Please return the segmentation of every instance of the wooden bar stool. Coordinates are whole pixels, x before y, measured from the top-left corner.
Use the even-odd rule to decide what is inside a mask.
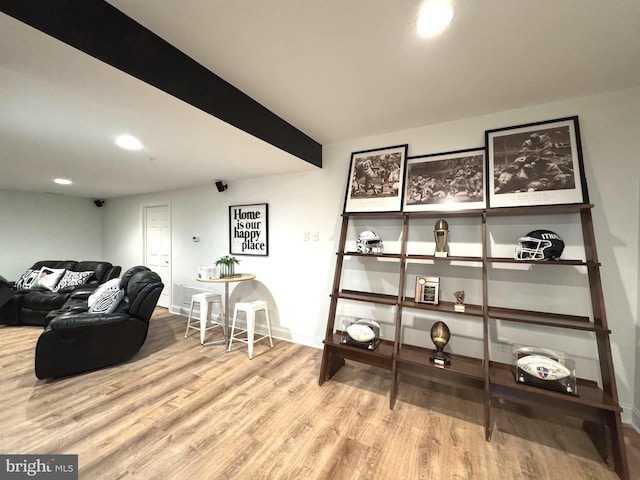
[[[200,293],[192,296],[190,309],[187,326],[185,333],[185,338],[187,338],[190,329],[200,330],[200,343],[204,346],[206,330],[207,331],[217,327],[222,327],[226,339],[226,329],[224,319],[224,312],[221,295],[213,293]],[[197,304],[199,308],[199,323],[196,325],[192,325],[192,317],[194,306]],[[213,309],[213,304],[218,304],[221,312],[216,322],[212,317]],[[213,325],[206,326],[210,319]]]
[[[248,345],[248,357],[252,360],[254,343],[267,338],[269,339],[270,347],[273,348],[269,316],[266,301],[257,300],[248,302],[240,302],[235,304],[232,328],[229,343],[228,351],[230,351],[233,341],[241,342]],[[255,334],[256,312],[263,311],[265,316],[268,333],[259,338],[255,339]],[[236,332],[236,321],[239,312],[244,312],[246,319],[246,329],[241,329]],[[237,336],[246,333],[245,339]]]

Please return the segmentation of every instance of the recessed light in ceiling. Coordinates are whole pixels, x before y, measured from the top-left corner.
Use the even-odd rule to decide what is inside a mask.
[[[445,30],[452,21],[454,14],[453,8],[450,2],[446,0],[428,0],[422,7],[416,23],[419,34],[426,36],[433,36],[438,34]]]
[[[55,181],[54,182],[61,185],[67,185],[72,184],[72,181],[68,179],[64,178],[57,178],[53,180]]]
[[[125,134],[117,137],[116,140],[116,144],[122,148],[129,150],[139,150],[143,148],[142,143],[136,138],[130,135]]]

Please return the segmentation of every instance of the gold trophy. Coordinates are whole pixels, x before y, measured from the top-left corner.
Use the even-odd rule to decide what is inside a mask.
[[[455,291],[453,294],[456,300],[456,304],[454,306],[454,311],[459,312],[465,312],[465,307],[464,303],[465,295],[464,289],[460,291]]]
[[[440,219],[435,223],[434,235],[436,247],[435,256],[438,257],[448,257],[448,239],[449,235],[448,224],[444,219]]]
[[[431,354],[430,359],[431,362],[441,366],[450,365],[451,361],[448,354],[443,351],[450,338],[450,331],[448,327],[444,322],[438,321],[432,327],[430,333],[432,341],[436,347],[436,351]]]

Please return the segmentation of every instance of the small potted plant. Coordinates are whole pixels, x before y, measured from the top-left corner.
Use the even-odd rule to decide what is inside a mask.
[[[220,277],[229,277],[234,275],[235,267],[236,264],[239,264],[239,260],[234,257],[229,255],[225,255],[216,261],[215,265],[220,267]]]

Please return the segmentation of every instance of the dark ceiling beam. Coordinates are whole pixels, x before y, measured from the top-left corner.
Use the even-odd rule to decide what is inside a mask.
[[[239,90],[186,55],[158,36],[103,0],[0,0],[0,10],[9,15],[59,40],[139,79],[262,140],[318,167],[322,167],[322,145],[317,142]]]

